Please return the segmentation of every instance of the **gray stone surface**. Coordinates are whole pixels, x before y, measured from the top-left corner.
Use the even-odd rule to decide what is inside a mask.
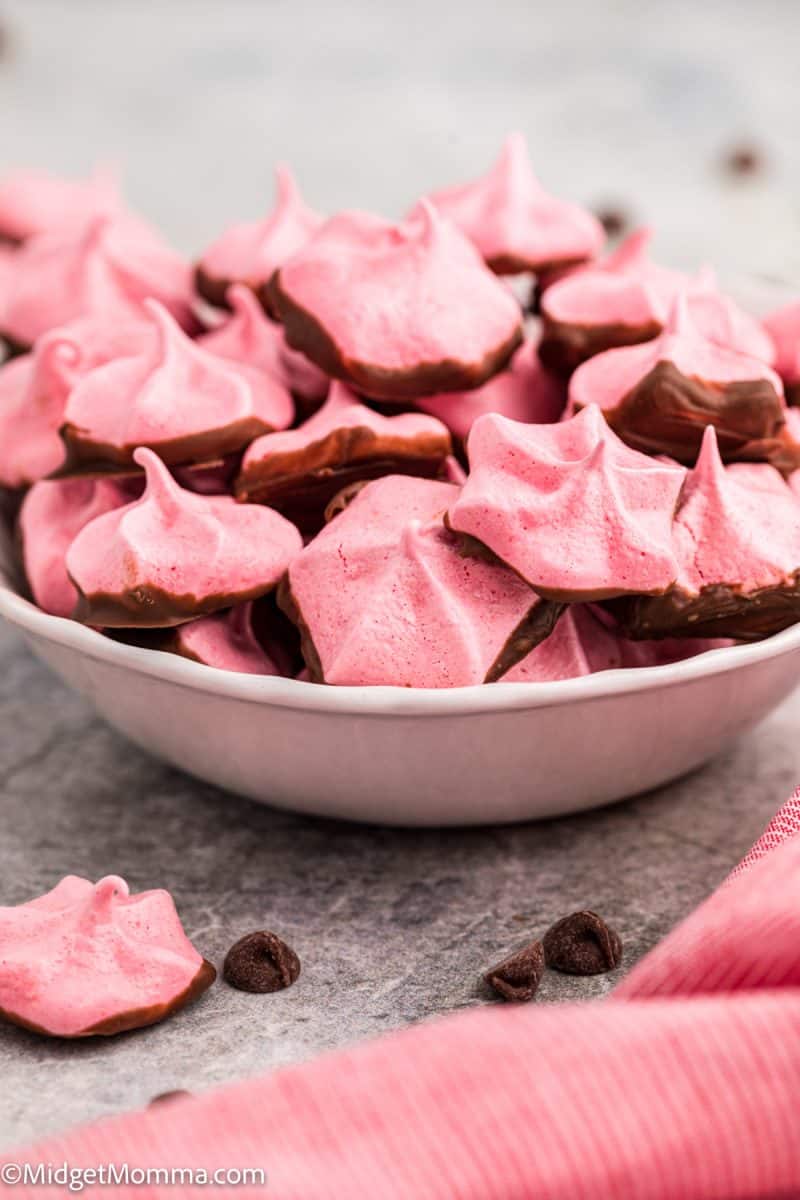
[[[107,0],[16,0],[3,6],[10,32],[8,57],[0,62],[0,168],[17,159],[77,170],[103,155],[122,161],[132,198],[189,251],[235,215],[258,214],[270,190],[270,162],[290,157],[315,203],[329,207],[354,202],[400,212],[422,188],[481,168],[509,126],[525,128],[546,182],[589,202],[622,200],[636,216],[658,222],[662,254],[684,264],[708,255],[730,269],[788,274],[800,270],[795,88],[800,5],[767,0],[759,5],[532,4],[531,0],[323,4]],[[173,890],[190,936],[218,965],[231,942],[251,928],[270,925],[295,945],[304,963],[300,982],[285,994],[259,999],[217,985],[195,1007],[162,1026],[107,1042],[67,1045],[0,1028],[0,1145],[17,1144],[69,1124],[139,1104],[166,1088],[210,1086],[414,1021],[487,1001],[476,985],[481,970],[572,907],[595,906],[619,926],[629,965],[700,901],[744,851],[800,776],[799,698],[788,702],[726,758],[670,788],[595,814],[518,828],[416,833],[351,827],[277,813],[194,782],[128,746],[30,657],[13,633],[0,633],[0,903],[17,903],[43,891],[65,873],[125,875],[136,889],[164,885]],[[763,177],[737,185],[718,170],[726,144],[752,134],[765,146],[770,164]],[[546,977],[542,1000],[600,996],[615,980]]]

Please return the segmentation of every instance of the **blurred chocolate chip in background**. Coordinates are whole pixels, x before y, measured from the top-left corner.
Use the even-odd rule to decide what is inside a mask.
[[[616,238],[627,232],[631,225],[630,215],[621,205],[599,205],[595,210],[595,214],[609,238]]]
[[[732,145],[723,154],[723,166],[727,173],[737,176],[749,176],[764,172],[766,161],[764,153],[755,143],[743,141]]]

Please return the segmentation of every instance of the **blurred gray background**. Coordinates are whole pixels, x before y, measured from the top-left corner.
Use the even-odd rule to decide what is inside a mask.
[[[681,266],[712,258],[725,269],[800,277],[800,148],[797,91],[800,4],[795,0],[693,0],[536,3],[532,0],[405,0],[404,4],[362,0],[0,0],[6,50],[0,65],[0,168],[22,162],[81,172],[98,160],[114,160],[122,169],[129,196],[187,252],[197,251],[230,220],[258,216],[271,203],[273,162],[284,158],[294,166],[311,203],[324,210],[356,205],[399,215],[422,191],[485,169],[508,129],[521,128],[528,136],[535,167],[546,187],[592,205],[621,205],[635,218],[657,225],[659,253]],[[763,170],[736,179],[721,164],[727,149],[744,141],[764,157]]]
[[[800,277],[800,146],[797,96],[800,2],[533,3],[529,0],[408,0],[400,6],[366,0],[214,0],[0,0],[0,171],[18,162],[83,173],[98,159],[119,162],[130,198],[189,254],[198,251],[230,220],[257,216],[271,204],[273,162],[292,162],[311,203],[324,210],[354,204],[399,215],[422,190],[483,171],[511,127],[526,131],[537,170],[547,187],[595,206],[613,206],[657,225],[659,254],[681,266],[712,258],[728,272]],[[66,871],[96,878],[117,870],[137,889],[166,885],[174,894],[188,933],[218,965],[231,943],[249,929],[272,926],[297,948],[304,970],[295,987],[274,997],[250,997],[219,984],[195,1007],[158,1027],[111,1040],[66,1045],[0,1025],[0,1146],[19,1144],[70,1124],[146,1103],[155,1093],[178,1086],[197,1090],[296,1060],[426,1017],[488,1002],[476,981],[488,966],[570,909],[594,906],[619,928],[625,947],[624,971],[709,893],[744,852],[800,777],[799,695],[721,760],[674,786],[597,813],[517,828],[401,832],[302,819],[237,799],[166,768],[123,741],[31,658],[11,628],[0,631],[0,904],[20,903],[50,888]],[[543,1002],[603,995],[615,976],[584,980],[548,974],[539,997]],[[723,165],[730,148],[751,146],[762,169],[738,176]]]

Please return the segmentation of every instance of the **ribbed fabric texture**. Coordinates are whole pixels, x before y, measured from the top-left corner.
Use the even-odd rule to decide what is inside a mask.
[[[222,1189],[222,1194],[306,1200],[728,1200],[800,1197],[800,836],[800,802],[796,793],[727,882],[632,971],[607,1002],[579,1005],[495,1007],[437,1021],[215,1093],[80,1128],[7,1159],[90,1166],[111,1161],[147,1166],[264,1167],[268,1177],[266,1189]],[[220,1190],[157,1186],[84,1192],[134,1198],[221,1194]],[[59,1190],[17,1187],[13,1196],[65,1195]]]

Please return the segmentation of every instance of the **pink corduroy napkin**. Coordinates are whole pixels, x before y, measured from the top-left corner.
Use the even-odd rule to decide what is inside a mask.
[[[498,1006],[436,1021],[303,1065],[199,1097],[85,1126],[10,1157],[19,1162],[89,1167],[112,1162],[142,1167],[264,1168],[266,1186],[221,1189],[224,1194],[302,1200],[732,1200],[800,1197],[800,805],[797,792],[727,882],[637,966],[607,1001],[582,1005]],[[83,1194],[162,1199],[220,1191],[152,1182],[147,1186],[88,1189]],[[65,1195],[63,1190],[20,1186],[13,1196]]]

